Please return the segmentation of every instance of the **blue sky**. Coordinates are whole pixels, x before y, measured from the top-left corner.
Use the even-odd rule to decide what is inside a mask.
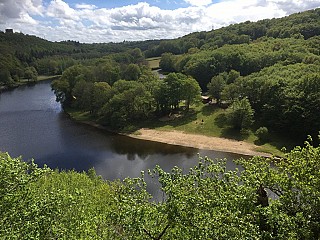
[[[142,1],[138,0],[0,0],[0,29],[12,28],[17,32],[35,35],[52,41],[73,40],[90,43],[95,42],[120,42],[124,40],[131,41],[139,40],[176,38],[197,31],[207,31],[247,20],[254,21],[269,18],[282,17],[290,14],[320,7],[320,0],[146,0]]]
[[[84,3],[97,6],[99,8],[113,8],[125,6],[130,5],[134,5],[142,1],[137,0],[120,0],[116,1],[104,0],[87,0],[83,1],[73,0],[68,0],[70,1],[66,1],[72,6],[76,6],[75,5],[80,3]],[[147,1],[143,1],[149,3],[150,5],[159,7],[162,9],[170,9],[168,10],[176,9],[182,7],[187,7],[188,5],[189,4],[184,1],[178,1],[180,0],[175,1],[169,0],[151,0]]]

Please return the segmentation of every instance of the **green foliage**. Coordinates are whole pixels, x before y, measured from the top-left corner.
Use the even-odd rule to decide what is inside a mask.
[[[276,166],[271,168],[269,163],[262,161],[258,158],[253,158],[248,161],[240,161],[246,170],[243,173],[244,185],[252,185],[254,182],[259,183],[263,183],[265,187],[278,196],[270,200],[270,206],[262,213],[266,218],[270,231],[269,236],[275,238],[277,237],[281,239],[286,238],[311,239],[319,239],[319,201],[316,199],[319,198],[319,172],[320,168],[319,153],[320,147],[313,148],[307,141],[305,148],[297,147],[285,156],[285,158],[272,163]]]
[[[26,69],[25,67],[24,77],[28,79],[29,82],[30,80],[34,82],[37,81],[38,74],[36,69],[33,67],[27,67]]]
[[[214,49],[229,45],[240,44],[245,45],[258,39],[266,37],[271,38],[282,38],[309,39],[315,36],[318,36],[320,32],[320,20],[319,7],[318,9],[306,11],[301,13],[297,13],[280,19],[267,19],[254,22],[247,21],[239,24],[235,24],[225,27],[207,32],[195,32],[178,39],[160,41],[160,44],[155,46],[147,51],[146,54],[151,57],[161,56],[162,53],[168,53],[179,54],[188,53],[189,49],[198,48],[203,50]]]
[[[19,158],[12,158],[6,153],[0,153],[0,226],[1,224],[0,234],[1,238],[11,236],[17,238],[36,238],[37,236],[35,233],[31,231],[31,228],[36,226],[37,222],[30,222],[37,213],[37,207],[33,205],[37,202],[34,201],[33,189],[30,184],[38,181],[42,176],[46,175],[49,171],[47,168],[40,169],[31,161],[30,163],[24,162]]]
[[[133,59],[134,63],[140,63],[144,60],[144,56],[140,48],[135,48],[129,51],[134,60]]]
[[[227,85],[223,93],[226,98],[233,99],[241,96],[248,98],[252,107],[255,111],[256,116],[270,129],[274,129],[278,131],[289,132],[300,138],[302,138],[309,134],[316,136],[320,128],[319,121],[319,115],[316,109],[320,107],[319,99],[320,88],[319,73],[320,69],[318,64],[307,64],[302,63],[298,64],[293,64],[286,66],[277,65],[264,69],[261,71],[236,80],[233,84]]]
[[[160,59],[159,67],[165,72],[174,72],[175,70],[174,64],[175,66],[174,55],[171,53],[163,53],[161,56],[161,61]]]
[[[0,238],[15,239],[179,239],[318,239],[320,223],[320,190],[320,147],[313,147],[309,142],[303,147],[297,147],[280,159],[255,157],[235,161],[242,166],[242,171],[227,169],[225,160],[212,160],[206,157],[199,160],[199,164],[186,172],[176,167],[169,172],[165,172],[158,166],[149,172],[164,193],[164,199],[155,202],[146,190],[143,171],[141,178],[128,178],[123,181],[107,182],[98,177],[93,168],[86,173],[52,171],[46,168],[41,169],[32,163],[23,162],[20,158],[12,158],[7,154],[1,154],[0,163],[0,219],[1,223]],[[261,203],[261,196],[266,203]]]
[[[160,110],[164,112],[170,109],[177,109],[182,101],[187,109],[188,110],[191,104],[197,102],[200,97],[200,89],[198,84],[192,77],[188,77],[182,74],[169,74],[167,78],[162,81],[151,72],[149,68],[135,64],[130,64],[124,67],[124,74],[128,79],[136,81],[122,80],[117,80],[111,86],[103,80],[102,70],[106,68],[105,62],[101,62],[97,67],[86,67],[79,65],[73,66],[65,70],[61,78],[53,82],[52,85],[58,100],[66,107],[70,106],[80,110],[87,111],[102,122],[113,128],[122,129],[129,124],[149,118],[156,110]],[[110,72],[103,72],[110,75],[114,74]]]
[[[198,101],[200,98],[200,88],[197,82],[191,77],[187,77],[186,75],[179,73],[169,73],[163,81],[159,83],[156,89],[155,94],[155,99],[157,103],[157,109],[163,112],[166,112],[172,109],[178,109],[180,102],[185,101],[186,109],[189,109],[191,103]]]
[[[91,109],[94,114],[98,114],[98,113],[107,102],[108,102],[112,95],[112,91],[110,86],[108,83],[102,82],[96,82],[93,84],[92,95]]]
[[[92,110],[93,94],[92,95],[93,89],[93,83],[91,82],[87,82],[84,80],[79,80],[75,85],[72,91],[72,93],[74,100],[74,104],[73,102],[74,107],[86,110]]]
[[[94,70],[94,74],[98,82],[105,82],[111,85],[113,84],[120,79],[120,77],[121,73],[119,64],[112,61],[105,61],[98,65]]]
[[[101,114],[103,114],[105,121],[114,127],[118,128],[122,128],[132,121],[137,120],[146,119],[149,115],[152,110],[152,96],[150,93],[141,82],[120,80],[113,85],[112,89],[113,93],[109,100],[105,104],[101,110]]]
[[[267,127],[261,127],[257,129],[255,133],[258,138],[261,142],[266,142],[268,140],[269,136],[269,132]]]
[[[224,77],[225,74],[219,74],[219,75],[212,78],[210,83],[209,83],[207,87],[208,87],[208,92],[210,95],[211,96],[217,100],[217,103],[220,103],[221,101],[221,94],[226,84],[226,81]]]
[[[38,59],[36,63],[39,74],[50,76],[50,75],[54,75],[61,74],[62,69],[60,68],[64,68],[62,66],[62,59],[43,58],[42,59]]]
[[[319,61],[319,56],[315,54],[314,48],[308,45],[308,40],[288,38],[289,39],[281,39],[263,38],[249,44],[225,45],[216,49],[204,50],[194,54],[186,54],[180,57],[176,70],[180,71],[192,76],[196,79],[203,90],[206,90],[207,85],[212,78],[224,72],[238,71],[243,76],[260,71],[266,67],[272,66],[278,63],[282,65],[286,65],[305,62],[313,63]],[[238,76],[237,75],[231,76],[237,72],[232,72],[232,73],[227,81],[228,84],[235,80]]]
[[[182,100],[184,100],[185,101],[186,109],[189,110],[191,104],[192,104],[196,103],[200,101],[200,97],[201,89],[197,81],[193,78],[189,76],[185,79],[184,80],[182,84]]]
[[[246,98],[242,98],[244,99],[234,101],[231,106],[227,109],[227,114],[226,112],[228,122],[233,128],[241,130],[242,129],[248,129],[252,124],[254,120],[253,115],[254,115],[254,111],[251,107],[249,100]]]
[[[94,80],[94,76],[92,72],[90,69],[81,65],[76,65],[71,67],[70,67],[64,71],[60,79],[58,80],[53,81],[51,86],[54,91],[54,92],[57,97],[57,101],[62,102],[60,103],[64,106],[70,106],[74,97],[72,92],[76,85],[77,85],[77,91],[76,91],[79,95],[80,98],[81,92],[80,90],[84,91],[85,89],[84,83],[78,83],[81,82],[93,82]],[[80,108],[81,106],[83,104],[80,104]]]
[[[126,68],[123,74],[125,75],[123,76],[125,80],[136,80],[134,81],[138,80],[141,74],[141,72],[140,67],[136,64],[129,64]]]
[[[13,80],[11,76],[9,71],[7,70],[1,70],[0,73],[0,83],[8,85],[13,82]]]

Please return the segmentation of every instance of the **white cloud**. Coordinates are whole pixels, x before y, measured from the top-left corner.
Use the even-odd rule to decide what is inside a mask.
[[[184,0],[185,2],[193,6],[206,6],[211,4],[212,2],[212,0]]]
[[[1,0],[0,3],[0,23],[4,23],[8,21],[9,20],[16,20],[20,22],[24,22],[30,24],[34,24],[37,22],[36,21],[32,19],[31,15],[37,15],[42,16],[43,14],[44,9],[43,5],[42,0]]]
[[[184,8],[180,8],[173,10],[164,10],[144,2],[133,5],[109,9],[105,8],[99,8],[93,5],[82,3],[77,4],[73,7],[66,3],[66,0],[52,0],[47,6],[40,0],[0,0],[0,28],[3,29],[10,27],[28,34],[34,34],[48,39],[54,41],[69,40],[76,40],[82,42],[107,42],[112,41],[158,39],[179,37],[195,31],[211,30],[212,27],[217,28],[231,24],[248,20],[255,21],[266,18],[281,17],[291,13],[320,7],[320,0],[229,0],[217,2],[209,0],[184,0],[192,6]]]
[[[320,5],[320,1],[318,0],[259,0],[262,2],[264,1],[270,4],[271,5],[273,5],[282,10],[287,14],[304,11],[310,9],[318,8]]]
[[[69,6],[68,4],[61,0],[52,0],[50,4],[47,9],[47,13],[46,11],[47,16],[59,19],[77,20],[81,19],[78,16],[78,12],[74,9]]]
[[[77,4],[74,6],[78,9],[89,9],[90,10],[98,8],[96,7],[98,6],[87,4]]]

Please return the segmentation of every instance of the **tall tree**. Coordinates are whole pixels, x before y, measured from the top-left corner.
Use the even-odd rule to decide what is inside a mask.
[[[123,74],[124,79],[127,80],[134,80],[134,81],[138,80],[141,74],[141,70],[139,66],[140,65],[134,64],[129,64],[126,68]]]
[[[210,83],[207,85],[208,89],[208,92],[210,96],[216,99],[218,105],[219,104],[221,103],[222,92],[224,89],[226,85],[226,80],[224,75],[226,75],[226,73],[225,72],[223,76],[223,74],[219,74],[219,75],[212,78]]]
[[[33,67],[29,67],[25,68],[25,72],[24,74],[26,79],[27,77],[28,81],[37,81],[38,75],[37,70]]]
[[[189,76],[184,79],[182,85],[182,100],[185,100],[186,109],[189,110],[191,104],[200,100],[201,94],[201,89],[197,81],[193,78]]]
[[[173,72],[175,71],[174,62],[175,64],[174,55],[171,53],[164,53],[161,55],[161,59],[159,63],[159,66],[163,71],[168,72]]]
[[[254,111],[251,107],[249,100],[246,98],[244,98],[240,100],[235,100],[232,104],[227,110],[227,118],[229,123],[233,128],[241,130],[242,129],[248,129],[252,124],[254,120],[253,115],[254,115]]]

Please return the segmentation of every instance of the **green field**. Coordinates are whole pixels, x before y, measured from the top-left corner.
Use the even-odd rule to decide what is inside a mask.
[[[147,62],[149,67],[153,70],[155,69],[159,69],[159,65],[161,58],[162,57],[153,57],[155,58],[150,58],[146,59]]]

